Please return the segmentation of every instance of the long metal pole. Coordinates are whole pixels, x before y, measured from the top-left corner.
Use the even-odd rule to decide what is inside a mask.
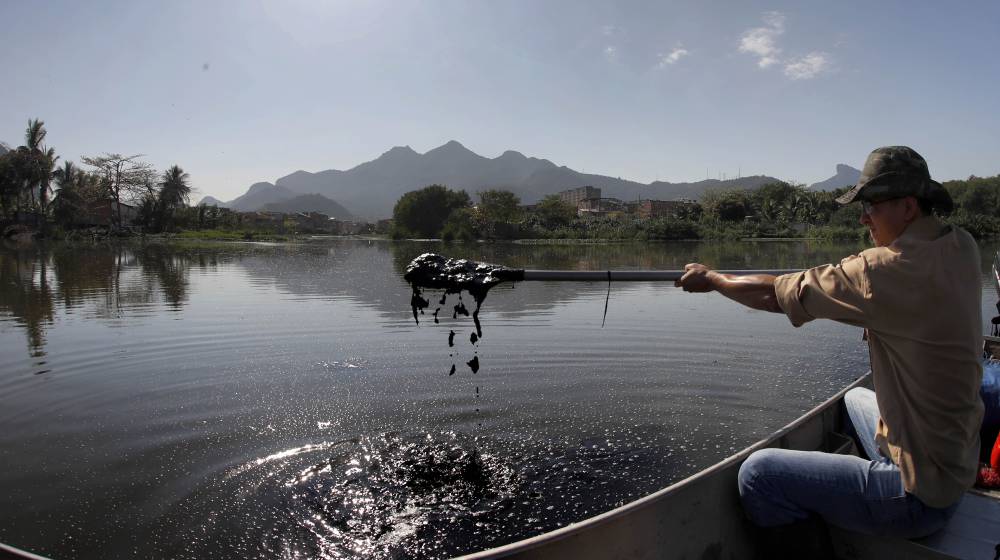
[[[634,281],[675,281],[681,278],[685,271],[681,270],[623,270],[601,271],[549,270],[523,270],[523,277],[517,280],[530,281]],[[768,274],[773,275],[781,275],[800,271],[800,269],[780,269],[776,270],[718,270],[717,272],[728,274],[741,275]]]

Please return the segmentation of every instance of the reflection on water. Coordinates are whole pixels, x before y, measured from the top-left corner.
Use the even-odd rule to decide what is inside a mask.
[[[322,245],[172,245],[155,243],[128,245],[56,245],[50,249],[34,245],[7,245],[0,253],[0,309],[24,325],[29,347],[36,356],[44,356],[45,328],[52,324],[56,301],[66,310],[87,306],[82,312],[93,318],[119,318],[126,312],[138,312],[155,303],[166,302],[169,309],[178,310],[186,303],[190,269],[216,269],[221,261],[242,260],[250,274],[297,294],[350,297],[388,313],[398,312],[398,300],[390,296],[398,283],[382,276],[368,275],[372,267],[353,253]],[[690,262],[702,262],[718,268],[749,268],[765,264],[770,268],[790,268],[831,261],[863,247],[815,243],[783,243],[569,244],[535,245],[503,244],[445,245],[422,242],[398,242],[373,245],[378,252],[390,251],[396,276],[401,279],[412,259],[431,248],[457,256],[490,262],[502,262],[511,268],[538,268],[600,271],[607,268],[678,269]],[[575,295],[578,289],[591,292],[601,289],[599,285],[553,284],[546,290],[504,300],[502,311],[550,306]],[[356,283],[346,282],[330,273],[345,274],[360,280]],[[289,262],[281,256],[297,257]]]
[[[154,244],[139,246],[58,245],[50,250],[34,245],[10,245],[0,252],[0,311],[7,313],[23,326],[33,356],[44,356],[45,329],[51,326],[57,303],[65,310],[85,314],[96,319],[120,318],[125,309],[140,310],[160,301],[167,303],[168,309],[179,310],[187,298],[188,273],[191,266],[202,268],[217,266],[217,255]]]
[[[179,310],[186,302],[190,269],[216,269],[222,261],[241,260],[250,274],[295,294],[351,298],[390,314],[398,312],[398,299],[393,296],[399,283],[381,273],[374,275],[370,265],[350,252],[323,245],[248,245],[224,247],[217,245],[171,245],[154,243],[139,245],[57,245],[48,250],[36,245],[8,245],[0,254],[0,309],[23,325],[33,356],[44,356],[45,330],[52,322],[57,300],[66,311],[88,306],[82,312],[93,318],[121,318],[123,313],[141,313],[150,306],[165,301],[169,310]],[[470,259],[504,263],[507,267],[579,270],[628,269],[680,269],[688,262],[701,262],[717,268],[795,268],[833,261],[864,247],[818,243],[786,243],[562,244],[540,245],[500,244],[431,244],[423,241],[374,244],[376,252],[390,251],[396,276],[401,279],[412,259],[431,248]],[[544,290],[534,290],[515,298],[504,298],[496,310],[511,311],[549,307],[580,294],[602,290],[598,284],[551,284]],[[464,307],[456,306],[456,316]],[[345,276],[357,282],[345,282]]]
[[[427,251],[520,268],[554,269],[679,268],[693,260],[724,268],[793,268],[834,261],[861,247],[809,243],[542,245],[321,241],[295,244],[164,244],[3,246],[0,255],[0,541],[56,557],[310,557],[439,558],[502,544],[597,514],[680,479],[765,436],[865,371],[867,358],[857,329],[825,322],[793,330],[780,315],[751,312],[717,296],[684,294],[665,284],[614,284],[605,326],[601,327],[607,284],[535,282],[493,288],[480,314],[488,335],[479,341],[471,318],[443,311],[436,321],[413,322],[403,270],[414,257]],[[987,284],[984,320],[996,297]]]

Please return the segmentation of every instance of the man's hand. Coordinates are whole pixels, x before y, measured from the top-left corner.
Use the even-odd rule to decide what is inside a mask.
[[[718,274],[704,265],[697,263],[685,264],[685,272],[683,276],[675,282],[675,287],[680,287],[687,292],[709,292],[716,289],[712,278]]]

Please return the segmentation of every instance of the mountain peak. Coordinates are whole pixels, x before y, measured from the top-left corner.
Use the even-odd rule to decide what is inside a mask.
[[[523,154],[517,151],[512,150],[508,150],[502,153],[498,159],[528,159]]]
[[[823,191],[831,190],[855,184],[860,179],[861,171],[846,164],[837,164],[835,175],[823,181],[812,184],[808,188],[812,190]]]
[[[424,156],[444,153],[448,154],[465,153],[474,153],[459,142],[455,140],[451,140],[446,143],[425,153]]]
[[[420,155],[408,145],[406,146],[396,146],[383,153],[378,159],[387,158],[407,158],[415,156],[419,156]]]
[[[273,189],[275,185],[271,183],[267,182],[258,182],[251,185],[246,194],[254,194],[259,192],[265,190]]]
[[[207,206],[212,206],[227,207],[226,203],[211,196],[204,196],[198,204],[198,206],[204,205]]]

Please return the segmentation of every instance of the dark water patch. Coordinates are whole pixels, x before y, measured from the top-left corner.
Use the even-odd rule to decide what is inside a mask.
[[[467,364],[473,373],[477,373],[480,367],[478,356],[474,356],[471,360],[467,362]]]
[[[279,451],[234,468],[222,478],[163,518],[164,523],[180,522],[187,528],[171,542],[160,539],[153,546],[175,558],[199,558],[232,555],[248,558],[358,558],[389,559],[446,558],[505,544],[582,519],[648,493],[656,482],[677,469],[663,449],[638,448],[634,430],[625,435],[566,443],[480,438],[452,432],[408,434],[392,433],[304,445]],[[200,519],[194,526],[183,519],[191,515]]]
[[[249,558],[285,557],[358,558],[435,558],[449,556],[469,544],[453,532],[458,529],[474,535],[496,505],[512,500],[520,483],[513,468],[495,455],[479,451],[473,439],[453,433],[432,434],[390,434],[309,445],[283,450],[233,469],[214,489],[233,496],[216,504],[216,514],[203,519],[205,526],[191,532],[181,548],[172,555],[188,558],[211,557],[227,550]],[[497,524],[490,529],[498,534],[503,525]],[[205,539],[206,529],[214,537]]]
[[[464,302],[460,301],[457,305],[454,306],[453,319],[457,319],[458,315],[462,315],[468,317],[469,313],[468,309],[465,307]]]

